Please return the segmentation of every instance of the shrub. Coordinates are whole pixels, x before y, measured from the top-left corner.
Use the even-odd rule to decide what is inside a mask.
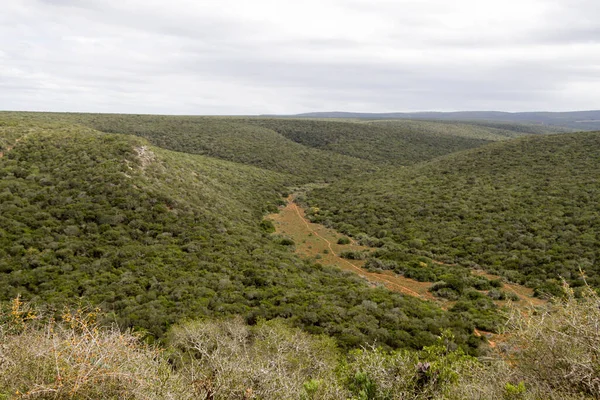
[[[488,291],[488,297],[494,300],[504,300],[506,299],[506,295],[505,292],[502,291],[497,289],[492,289]]]
[[[170,398],[187,399],[196,398],[193,388],[182,376],[174,373],[157,348],[143,344],[136,335],[111,328],[102,328],[95,322],[96,312],[81,310],[63,312],[60,322],[51,321],[44,324],[38,321],[40,317],[25,308],[17,299],[10,310],[3,309],[0,313],[0,398],[8,394],[29,398],[78,399],[101,398],[143,398],[166,399]]]
[[[284,237],[279,240],[279,244],[286,246],[291,246],[295,245],[295,243],[292,239]]]
[[[351,243],[350,239],[347,237],[342,237],[338,239],[337,244],[342,245],[346,245]]]
[[[565,298],[549,305],[547,309],[526,317],[514,310],[509,326],[514,332],[512,342],[512,354],[516,365],[526,384],[533,385],[546,392],[556,391],[573,395],[582,394],[595,398],[600,398],[600,332],[598,328],[600,324],[600,299],[596,292],[587,286],[583,291],[581,300],[576,299],[572,290],[564,285]]]
[[[362,260],[366,258],[366,253],[362,251],[358,251],[346,250],[340,253],[340,257],[347,259],[356,260]]]
[[[261,229],[265,232],[270,233],[276,232],[275,231],[275,227],[271,220],[262,220],[260,224]]]
[[[217,321],[197,321],[175,326],[170,333],[169,341],[173,351],[172,360],[178,368],[187,369],[187,375],[196,376],[202,398],[227,399],[235,398],[242,399],[256,398],[269,399],[297,399],[309,397],[313,399],[328,398],[345,398],[342,390],[335,382],[334,371],[338,361],[338,355],[333,339],[322,336],[312,336],[297,329],[289,328],[282,320],[261,321],[255,326],[251,327],[245,324],[241,317]]]

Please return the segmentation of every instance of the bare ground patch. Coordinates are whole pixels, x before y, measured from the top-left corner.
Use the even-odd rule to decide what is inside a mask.
[[[437,300],[428,290],[431,284],[430,282],[420,282],[397,275],[390,271],[383,273],[373,273],[362,268],[364,260],[348,260],[339,256],[343,250],[367,251],[371,248],[362,246],[351,240],[350,244],[337,244],[338,239],[345,236],[332,229],[311,222],[306,219],[304,210],[293,202],[293,195],[287,198],[287,204],[276,214],[272,214],[266,217],[274,223],[277,233],[287,236],[295,242],[297,254],[305,258],[313,258],[323,264],[336,266],[342,269],[355,273],[364,278],[374,285],[382,285],[392,291],[398,292],[427,300]]]
[[[381,273],[374,273],[361,268],[365,264],[365,260],[350,260],[340,257],[340,253],[345,250],[360,251],[374,250],[360,245],[350,238],[350,244],[337,244],[338,239],[346,236],[334,230],[321,225],[310,222],[305,216],[305,211],[294,202],[294,195],[289,195],[285,207],[280,208],[280,212],[266,217],[273,222],[277,233],[288,237],[294,241],[296,253],[302,257],[314,259],[322,264],[335,266],[343,270],[352,272],[364,278],[374,286],[381,285],[392,291],[435,302],[444,309],[449,309],[455,302],[437,298],[428,291],[433,282],[422,282],[400,276],[391,271],[385,271]],[[545,304],[544,300],[533,297],[533,290],[516,284],[504,283],[505,290],[515,293],[521,301],[514,303],[524,314],[533,307]],[[492,347],[496,347],[497,343],[505,341],[504,335],[495,334],[481,330],[476,330],[475,334],[486,338]],[[484,276],[490,279],[497,279],[501,277],[479,271],[472,271],[473,274]],[[507,301],[494,301],[499,306],[505,306]],[[451,265],[439,261],[433,260],[434,264]]]
[[[144,146],[135,147],[134,150],[136,152],[141,164],[142,169],[144,169],[150,164],[155,161],[156,157],[154,153],[148,148],[149,147],[144,145]]]

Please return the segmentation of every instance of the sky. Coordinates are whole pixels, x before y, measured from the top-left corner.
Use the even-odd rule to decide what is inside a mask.
[[[420,111],[494,110],[509,111],[560,111],[600,109],[600,0],[299,0],[12,0],[3,2],[0,14],[0,110],[59,111],[213,115],[287,114],[320,111],[393,112]]]

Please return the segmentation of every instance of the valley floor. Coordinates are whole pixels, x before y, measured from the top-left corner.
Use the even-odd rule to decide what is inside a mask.
[[[384,271],[380,273],[370,272],[363,268],[366,260],[349,260],[340,255],[345,251],[363,251],[371,249],[359,244],[351,238],[349,244],[339,244],[338,239],[347,237],[335,230],[309,221],[305,215],[305,210],[295,202],[295,195],[291,194],[286,200],[285,206],[280,207],[279,212],[267,216],[268,220],[272,221],[278,234],[293,240],[295,245],[295,253],[304,258],[309,258],[326,265],[332,265],[346,271],[354,273],[364,278],[373,286],[383,286],[392,291],[434,302],[446,310],[456,302],[440,298],[434,296],[429,290],[434,282],[422,282],[404,277],[391,271]],[[519,297],[518,307],[525,313],[532,307],[543,305],[545,301],[533,296],[533,290],[520,285],[505,282],[503,287]],[[496,335],[476,328],[475,333],[478,337],[483,335],[487,337],[491,346],[495,347],[497,341],[501,341],[505,339],[502,335]],[[480,271],[473,271],[473,274],[484,276],[489,279],[497,279],[501,277]],[[508,301],[494,301],[499,306],[505,306]],[[433,263],[443,264],[440,260]]]
[[[366,250],[370,248],[358,244],[353,240],[348,244],[343,245],[337,243],[338,239],[345,236],[332,229],[327,228],[322,225],[310,222],[305,216],[305,211],[294,202],[294,195],[290,195],[285,206],[280,209],[279,213],[268,215],[268,219],[272,220],[276,228],[276,232],[292,239],[295,243],[297,254],[305,258],[313,258],[323,264],[334,265],[340,268],[357,274],[366,279],[374,285],[383,285],[390,290],[429,300],[435,300],[432,294],[428,292],[431,282],[420,282],[397,275],[390,271],[386,273],[374,273],[361,268],[364,264],[365,260],[349,260],[339,256],[343,251],[348,250],[357,251]]]

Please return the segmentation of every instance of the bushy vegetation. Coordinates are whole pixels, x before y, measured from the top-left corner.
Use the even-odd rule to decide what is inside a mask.
[[[309,196],[310,204],[317,212],[310,215],[313,221],[333,225],[343,233],[355,236],[365,235],[379,241],[378,259],[396,262],[395,271],[418,277],[415,266],[419,261],[436,260],[449,264],[459,264],[471,268],[483,268],[515,282],[535,288],[538,295],[558,295],[560,291],[560,277],[564,278],[575,288],[583,284],[579,271],[583,269],[588,275],[590,284],[596,287],[600,284],[599,255],[600,221],[598,204],[600,167],[600,133],[578,133],[523,138],[494,144],[465,152],[458,153],[416,166],[356,179],[339,181],[327,187],[313,190]]]
[[[441,138],[460,137],[467,139],[476,139],[489,142],[500,141],[518,137],[529,133],[548,133],[548,131],[544,131],[539,127],[532,132],[530,126],[524,125],[492,124],[486,125],[482,123],[474,122],[467,123],[463,122],[443,121],[394,120],[384,120],[380,121],[371,121],[367,123],[371,125],[385,127],[390,127],[407,132],[429,136],[433,136]]]
[[[355,399],[580,399],[600,397],[597,330],[600,300],[591,288],[599,288],[600,210],[598,205],[600,166],[600,133],[590,133],[514,138],[546,132],[544,127],[509,123],[400,121],[326,121],[291,119],[1,113],[0,124],[0,398]],[[291,185],[309,183],[312,191],[297,198],[311,206],[306,213],[312,220],[340,230],[339,244],[356,242],[371,249],[339,253],[346,258],[363,260],[368,271],[390,271],[415,280],[433,282],[429,290],[445,307],[369,285],[353,274],[294,256],[295,241],[275,233],[274,225],[262,217],[277,210]],[[533,288],[539,296],[558,296],[544,309],[506,314],[496,306],[499,300],[518,300],[500,281],[472,272],[480,268]],[[507,341],[495,347],[503,357],[480,347],[485,339],[472,333],[475,328],[499,333],[508,318]]]
[[[255,124],[250,124],[247,119],[220,117],[187,117],[132,115],[94,115],[83,114],[70,116],[70,119],[103,132],[130,134],[146,138],[154,145],[176,151],[209,156],[255,166],[269,170],[288,174],[289,183],[317,180],[328,181],[355,173],[376,170],[375,166],[357,158],[308,147],[295,142],[268,128]]]
[[[503,140],[532,132],[528,125],[510,124],[506,129],[485,126],[481,123],[465,123],[418,121],[380,121],[376,122],[270,118],[166,116],[104,114],[3,113],[15,121],[76,123],[104,132],[136,135],[148,139],[153,145],[176,151],[210,156],[289,174],[289,182],[329,181],[366,172],[372,172],[384,165],[410,165],[453,152],[476,147],[498,140]],[[537,126],[536,134],[543,129]]]
[[[442,132],[435,123],[415,121],[408,123],[396,123],[378,124],[355,121],[308,120],[304,119],[247,119],[245,123],[268,128],[293,141],[315,149],[325,150],[333,154],[340,154],[366,160],[378,165],[410,165],[453,152],[480,146],[491,142],[483,133],[479,138],[470,131],[489,131],[493,129],[470,127],[466,124],[449,131]]]
[[[600,345],[597,327],[600,322],[599,297],[587,287],[578,300],[567,287],[566,297],[550,305],[547,309],[525,316],[519,311],[512,314],[508,328],[510,339],[500,345],[502,353],[493,353],[481,360],[467,355],[455,347],[451,334],[443,332],[435,343],[420,350],[403,350],[387,351],[375,346],[365,347],[346,353],[340,352],[332,338],[310,335],[291,327],[281,320],[261,321],[250,327],[240,318],[185,322],[174,326],[162,348],[144,344],[137,335],[97,325],[95,311],[65,309],[58,320],[49,320],[17,299],[0,311],[0,398],[73,399],[100,398],[157,399],[320,399],[324,400],[479,399],[531,400],[538,399],[591,399],[600,396],[598,352]]]
[[[415,260],[401,256],[397,257],[394,251],[386,248],[373,252],[365,265],[366,269],[373,272],[389,270],[408,278],[423,282],[433,282],[428,290],[439,299],[451,302],[448,310],[454,318],[465,321],[479,329],[497,333],[505,321],[495,300],[504,300],[519,301],[519,297],[513,293],[502,290],[503,283],[499,280],[491,280],[483,276],[476,275],[468,268],[460,266],[435,263],[426,257],[419,257]],[[398,258],[405,260],[399,263]]]
[[[58,321],[45,319],[17,298],[12,302],[11,307],[2,309],[0,313],[0,399],[149,399],[190,399],[195,398],[189,379],[185,380],[181,375],[174,374],[162,350],[144,344],[139,337],[115,328],[102,327],[96,323],[97,312],[86,310],[63,310]]]
[[[33,125],[19,143],[0,160],[0,299],[6,301],[17,296],[54,306],[81,301],[104,308],[107,321],[115,321],[122,327],[142,328],[149,337],[162,338],[170,325],[184,318],[212,317],[235,314],[243,316],[249,323],[281,317],[311,333],[332,335],[344,349],[375,342],[391,348],[418,348],[432,343],[442,329],[453,328],[458,344],[468,352],[476,352],[480,341],[472,335],[473,324],[452,320],[435,305],[389,292],[383,288],[369,288],[363,280],[337,269],[301,260],[290,252],[288,244],[269,234],[261,221],[265,212],[274,210],[281,198],[286,177],[273,172],[200,156],[172,152],[150,146],[145,140],[129,136],[106,134],[71,126]]]

